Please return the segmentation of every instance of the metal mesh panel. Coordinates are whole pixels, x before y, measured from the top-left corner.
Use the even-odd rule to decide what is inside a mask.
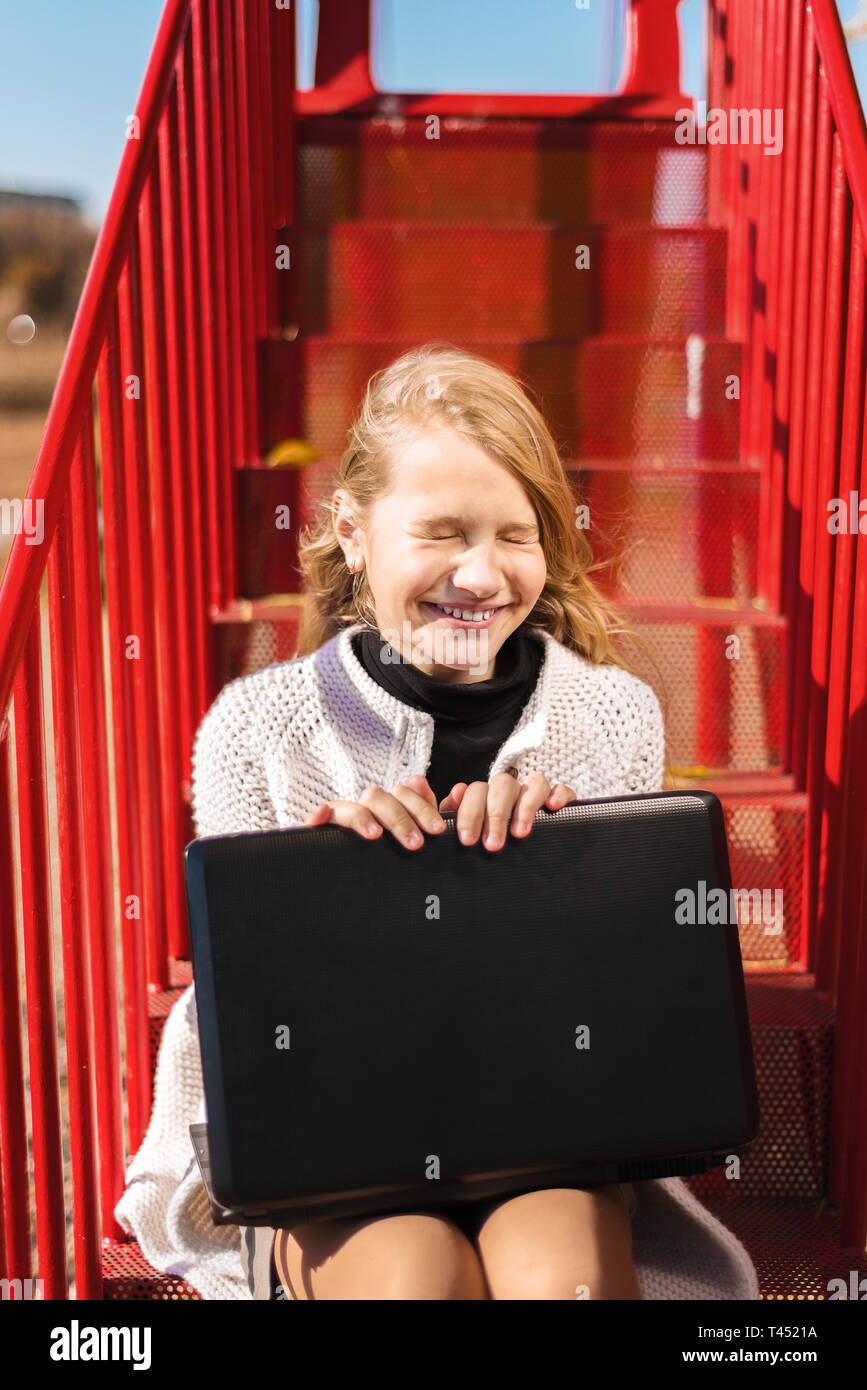
[[[746,622],[735,612],[723,620],[660,620],[643,617],[640,606],[627,610],[638,640],[623,636],[619,645],[639,676],[654,688],[662,704],[666,728],[666,760],[668,767],[765,772],[781,770],[785,628],[783,620]]]
[[[740,370],[740,346],[708,338],[699,357],[682,341],[651,343],[625,338],[590,338],[573,343],[482,341],[455,335],[449,340],[496,363],[529,385],[544,414],[564,459],[614,459],[669,467],[694,465],[698,460],[733,460],[738,452],[738,403],[726,398],[726,379]],[[304,469],[305,520],[318,500],[327,497],[335,484],[336,468],[370,376],[419,344],[419,337],[350,343],[329,337],[315,337],[284,346],[295,353],[300,379],[293,387],[303,392],[303,436],[320,451],[321,461]]]
[[[622,469],[584,464],[570,475],[577,501],[588,509],[575,515],[594,551],[595,581],[611,597],[624,597],[640,601],[685,603],[702,597],[735,598],[744,605],[755,596],[759,487],[759,472],[743,470],[686,470]]]
[[[725,237],[722,230],[643,227],[592,227],[571,224],[565,227],[489,227],[400,224],[344,224],[305,229],[293,235],[300,291],[301,323],[306,334],[328,334],[348,340],[390,336],[501,338],[579,338],[611,332],[678,339],[694,332],[708,338],[725,333]]]
[[[119,1301],[202,1301],[202,1295],[179,1277],[159,1273],[148,1263],[136,1242],[131,1241],[123,1244],[104,1246],[102,1252],[103,1299]]]
[[[806,1197],[823,1195],[827,1187],[833,1056],[833,1008],[815,993],[813,975],[790,974],[747,979],[747,994],[761,1115],[761,1131],[750,1152],[741,1161],[741,1175],[737,1181],[728,1180],[722,1168],[692,1180],[697,1194],[737,1192],[744,1196]]]
[[[218,669],[222,685],[240,676],[250,674],[271,664],[293,659],[296,654],[299,615],[297,611],[277,620],[253,620],[249,622],[221,623],[218,630]]]
[[[700,1199],[743,1243],[755,1265],[761,1299],[773,1301],[822,1301],[830,1298],[829,1281],[842,1279],[848,1287],[853,1272],[861,1279],[867,1272],[867,1256],[842,1250],[840,1212],[823,1201],[751,1197],[732,1192],[707,1194],[701,1187],[704,1178],[689,1178],[688,1183]]]
[[[799,961],[801,948],[805,826],[807,798],[802,794],[774,796],[721,796],[726,826],[733,885],[736,889],[759,890],[763,895],[763,909],[771,895],[781,894],[782,921],[775,914],[769,923],[739,922],[739,937],[745,966],[761,964],[762,968],[785,970]],[[778,901],[775,895],[770,901],[775,909]]]
[[[429,138],[430,128],[424,118],[380,118],[357,122],[344,119],[311,119],[299,126],[299,218],[305,222],[415,218],[433,221],[495,222],[586,220],[597,224],[664,220],[670,225],[687,225],[704,220],[706,205],[706,149],[675,144],[673,121],[590,122],[563,120],[490,120],[443,118],[437,138]]]

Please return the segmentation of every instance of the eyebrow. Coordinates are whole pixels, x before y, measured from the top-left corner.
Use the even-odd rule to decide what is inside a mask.
[[[466,519],[458,516],[436,516],[418,518],[415,524],[424,527],[430,527],[448,525],[463,527]],[[535,533],[538,529],[537,524],[516,522],[508,524],[500,529],[527,533]]]

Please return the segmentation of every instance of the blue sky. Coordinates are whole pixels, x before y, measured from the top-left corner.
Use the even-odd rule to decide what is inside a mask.
[[[97,222],[104,213],[124,145],[125,120],[134,107],[163,6],[157,0],[0,0],[0,188],[62,193],[81,199],[88,218]],[[573,0],[472,0],[374,0],[378,16],[373,53],[374,77],[384,90],[408,90],[605,91],[616,81],[622,44],[619,1],[589,0],[589,9],[578,11]],[[683,38],[681,81],[684,92],[703,97],[703,0],[684,0],[679,11]],[[299,53],[302,86],[309,85],[312,72],[311,24],[316,0],[297,0],[303,29]],[[867,41],[849,49],[863,99],[867,104]],[[844,18],[852,14],[857,0],[838,0]]]

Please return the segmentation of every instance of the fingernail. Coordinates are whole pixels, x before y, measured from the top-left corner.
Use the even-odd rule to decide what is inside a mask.
[[[528,826],[528,822],[521,820],[514,822],[513,829],[514,833],[518,834],[522,834],[526,833]]]
[[[435,817],[432,822],[432,829],[439,830],[444,828],[445,822],[439,817]]]
[[[412,832],[407,837],[407,844],[411,846],[416,846],[421,844],[423,839],[422,835],[418,832]]]
[[[369,823],[364,826],[364,833],[367,835],[374,835],[378,833],[380,829],[379,825],[375,823]]]
[[[472,833],[468,830],[464,829],[459,832],[459,837],[461,841],[465,843],[469,842],[472,838]]]

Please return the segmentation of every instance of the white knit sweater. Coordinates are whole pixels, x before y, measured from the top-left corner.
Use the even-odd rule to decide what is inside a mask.
[[[433,718],[393,698],[366,673],[350,646],[358,625],[344,630],[310,656],[273,665],[229,683],[214,702],[197,730],[193,753],[193,816],[197,837],[301,825],[317,803],[337,798],[355,800],[369,783],[387,787],[427,771],[434,733]],[[154,1268],[184,1278],[207,1299],[250,1298],[240,1256],[239,1228],[214,1226],[189,1139],[189,1124],[206,1119],[193,985],[178,998],[167,1020],[160,1043],[151,1120],[143,1143],[127,1170],[125,1190],[114,1212]],[[514,764],[522,781],[534,771],[572,788],[580,800],[662,789],[664,740],[661,712],[652,689],[618,667],[593,665],[537,628],[546,649],[537,684],[514,729],[491,765],[488,778]],[[635,1183],[638,1208],[633,1219],[633,1251],[644,1299],[758,1299],[757,1276],[745,1248],[693,1195],[682,1178],[669,1178]]]

